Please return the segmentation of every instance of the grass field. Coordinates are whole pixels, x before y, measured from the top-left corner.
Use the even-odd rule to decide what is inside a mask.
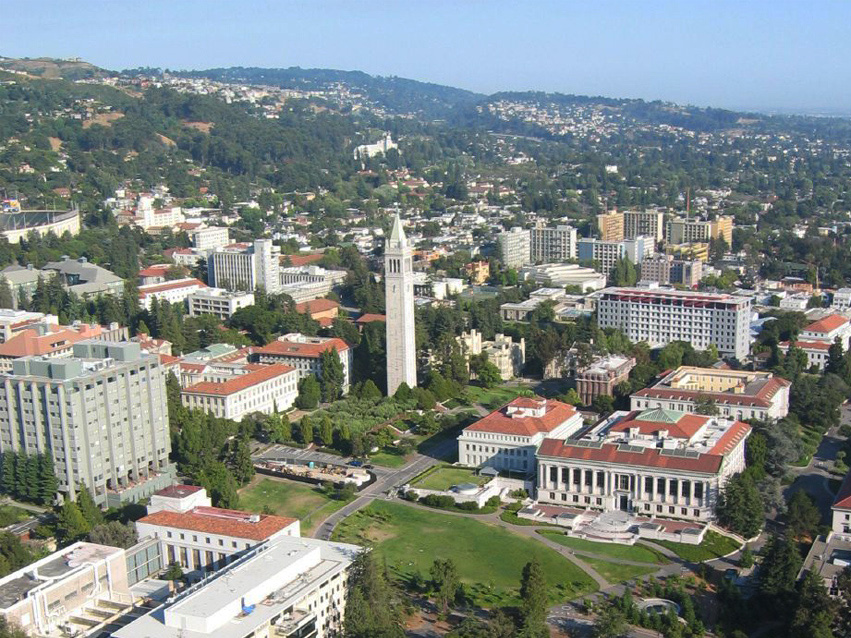
[[[421,478],[416,480],[412,485],[423,489],[442,491],[447,491],[451,486],[463,483],[472,483],[481,485],[490,480],[488,477],[481,477],[476,475],[474,470],[470,469],[450,467],[440,467],[435,470],[428,473]]]
[[[6,527],[13,524],[26,520],[32,516],[33,514],[21,508],[4,504],[0,506],[0,528]]]
[[[680,558],[692,562],[700,562],[720,557],[728,554],[736,550],[740,547],[738,542],[731,538],[710,530],[707,532],[703,542],[699,545],[692,545],[661,540],[653,541],[675,552]]]
[[[391,468],[398,468],[404,466],[406,462],[406,458],[391,448],[386,448],[369,456],[369,462],[376,465]]]
[[[569,561],[541,543],[515,535],[504,529],[463,517],[447,515],[383,501],[375,501],[345,520],[335,529],[334,540],[371,545],[397,577],[407,578],[417,571],[426,578],[435,558],[452,559],[456,564],[460,578],[475,605],[487,607],[517,604],[519,587],[523,566],[534,557],[538,559],[545,573],[551,602],[563,601],[596,590],[595,582]]]
[[[658,570],[658,566],[649,565],[645,566],[632,565],[579,556],[581,560],[589,565],[608,581],[613,584],[630,580],[642,576],[654,573]]]
[[[521,387],[499,387],[490,389],[486,389],[478,386],[468,386],[464,391],[465,398],[472,403],[478,403],[490,410],[495,410],[525,392],[529,388]]]
[[[595,542],[584,539],[571,537],[556,531],[539,531],[541,535],[553,541],[570,548],[580,551],[584,551],[603,556],[615,560],[619,559],[638,562],[662,564],[670,562],[666,557],[659,552],[643,545],[625,545]]]
[[[250,485],[239,491],[239,505],[241,509],[259,513],[267,506],[274,514],[301,519],[301,533],[306,536],[327,516],[344,506],[346,502],[332,499],[315,487],[308,484],[292,481],[259,477]]]

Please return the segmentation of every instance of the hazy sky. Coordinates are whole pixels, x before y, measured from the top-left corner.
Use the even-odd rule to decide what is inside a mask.
[[[620,97],[638,97],[735,108],[827,109],[851,112],[851,2],[841,0],[701,1],[608,0],[569,1],[390,0],[289,1],[231,0],[6,0],[2,5],[6,19],[0,54],[12,57],[80,57],[111,70],[148,65],[174,69],[224,66],[327,67],[438,82],[482,92],[529,89]]]

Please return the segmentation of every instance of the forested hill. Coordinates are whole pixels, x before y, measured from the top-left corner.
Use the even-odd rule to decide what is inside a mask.
[[[373,76],[360,71],[348,71],[324,69],[235,67],[193,71],[178,71],[171,74],[183,77],[204,78],[221,82],[238,82],[309,91],[320,91],[333,85],[342,84],[354,91],[359,92],[376,106],[394,114],[415,114],[427,119],[449,119],[458,109],[479,102],[484,96],[470,91],[442,85],[392,76]]]

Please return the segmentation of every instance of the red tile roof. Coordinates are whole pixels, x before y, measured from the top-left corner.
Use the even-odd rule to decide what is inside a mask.
[[[659,448],[643,448],[639,451],[624,451],[616,444],[602,444],[599,448],[572,445],[568,442],[558,439],[544,439],[538,451],[538,456],[573,459],[623,465],[682,470],[715,475],[720,469],[724,457],[719,454],[703,454],[693,458],[681,456],[663,455]]]
[[[340,307],[340,303],[333,300],[321,298],[299,303],[295,305],[295,310],[300,313],[306,314],[310,314],[332,310]]]
[[[816,350],[827,351],[832,344],[827,342],[819,341],[805,341],[799,340],[795,342],[795,346],[803,350]],[[787,348],[791,345],[789,341],[784,341],[779,343],[779,348]]]
[[[802,330],[812,332],[828,333],[848,323],[849,319],[841,315],[834,314],[823,318],[807,326]]]
[[[96,325],[92,326],[83,324],[76,329],[63,326],[50,326],[51,331],[41,335],[36,328],[25,329],[0,345],[0,357],[15,358],[29,356],[50,354],[58,350],[66,348],[70,349],[73,343],[98,336],[102,333],[102,328]]]
[[[716,454],[725,455],[734,449],[742,440],[748,436],[752,429],[749,425],[739,421],[736,421],[719,439],[710,451],[711,454]]]
[[[685,439],[690,439],[709,421],[711,417],[693,414],[683,414],[676,423],[649,421],[637,419],[641,412],[636,411],[628,415],[623,419],[614,424],[609,430],[613,432],[627,432],[633,428],[638,428],[641,435],[654,435],[663,430],[667,431],[670,437]]]
[[[308,265],[320,261],[324,255],[321,253],[312,253],[308,254],[303,254],[281,255],[281,262],[286,263],[288,258],[290,264],[294,267]]]
[[[167,270],[173,266],[173,264],[155,264],[157,265],[152,265],[139,271],[138,276],[141,277],[147,277],[164,276]]]
[[[355,323],[363,325],[364,324],[378,321],[379,322],[386,322],[386,315],[382,314],[370,313],[365,313],[355,320]]]
[[[842,509],[851,509],[851,471],[845,476],[845,477],[837,493],[832,507]]]
[[[231,395],[255,385],[267,381],[284,374],[291,372],[294,368],[281,364],[265,365],[260,369],[254,370],[244,374],[238,375],[221,382],[203,381],[186,388],[181,392],[189,394],[199,394],[225,396]]]
[[[531,416],[509,416],[507,413],[509,406],[522,408],[539,407],[537,401],[524,397],[520,397],[493,412],[467,427],[465,431],[473,431],[490,432],[531,437],[538,433],[544,433],[552,431],[577,414],[576,409],[571,405],[554,400],[545,400],[545,412],[543,417]]]
[[[331,348],[336,349],[338,353],[346,351],[350,348],[343,339],[335,338],[329,338],[321,343],[305,343],[276,340],[260,348],[253,349],[255,354],[271,356],[292,357],[319,358],[322,353]]]
[[[189,511],[183,513],[162,510],[141,518],[138,522],[163,527],[168,527],[192,531],[259,541],[265,540],[295,523],[298,519],[269,515],[259,515],[258,522],[251,522],[252,515],[246,512],[210,507],[197,507]]]
[[[754,395],[738,394],[726,392],[709,392],[698,390],[676,389],[670,389],[663,387],[653,387],[645,388],[636,392],[632,396],[642,398],[654,398],[670,400],[694,400],[699,397],[709,398],[720,404],[766,407],[770,406],[771,400],[780,389],[792,385],[789,381],[775,376],[767,382]]]
[[[201,281],[194,278],[186,278],[177,280],[165,282],[157,284],[152,284],[139,287],[139,298],[143,299],[149,295],[170,290],[192,287],[193,286],[200,288],[208,287]]]
[[[173,485],[162,489],[154,493],[154,495],[172,498],[181,498],[199,491],[204,488],[200,486],[186,485],[179,484],[177,485]]]

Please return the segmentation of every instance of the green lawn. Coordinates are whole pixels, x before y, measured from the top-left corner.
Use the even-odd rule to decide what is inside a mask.
[[[33,514],[21,508],[11,505],[2,504],[4,505],[0,505],[0,529],[16,523],[29,519]]]
[[[673,551],[681,558],[690,562],[700,562],[724,556],[740,548],[738,541],[710,530],[706,534],[703,542],[699,545],[693,545],[660,540],[654,542]]]
[[[638,562],[663,564],[670,562],[666,557],[659,552],[643,545],[625,545],[610,543],[595,542],[584,539],[571,537],[556,531],[541,530],[539,533],[548,539],[575,550],[588,552],[601,555],[615,560],[619,559]]]
[[[490,410],[494,410],[507,403],[529,389],[525,387],[500,387],[489,389],[471,385],[466,387],[464,391],[465,398],[472,403],[478,403]]]
[[[391,468],[398,468],[404,466],[406,462],[406,457],[400,454],[393,448],[386,448],[369,456],[369,462],[376,465]]]
[[[444,491],[455,485],[463,483],[472,483],[480,485],[489,481],[489,477],[481,477],[476,475],[474,470],[465,468],[445,467],[439,467],[435,470],[427,473],[421,478],[415,480],[412,484],[415,487],[431,490]]]
[[[639,566],[607,561],[598,559],[579,556],[578,558],[589,565],[608,581],[612,584],[627,581],[656,572],[660,567],[651,565],[645,566]]]
[[[306,536],[327,516],[344,506],[346,502],[332,499],[312,485],[300,482],[263,477],[239,491],[239,508],[259,513],[267,506],[274,514],[301,519],[301,533]]]
[[[406,578],[417,571],[426,578],[435,558],[452,559],[456,564],[461,581],[475,605],[487,607],[517,604],[519,586],[523,566],[535,556],[543,567],[552,603],[563,601],[595,590],[595,582],[569,561],[541,543],[518,536],[504,529],[464,517],[447,515],[383,501],[375,501],[341,522],[334,532],[334,540],[372,546],[397,577]]]

